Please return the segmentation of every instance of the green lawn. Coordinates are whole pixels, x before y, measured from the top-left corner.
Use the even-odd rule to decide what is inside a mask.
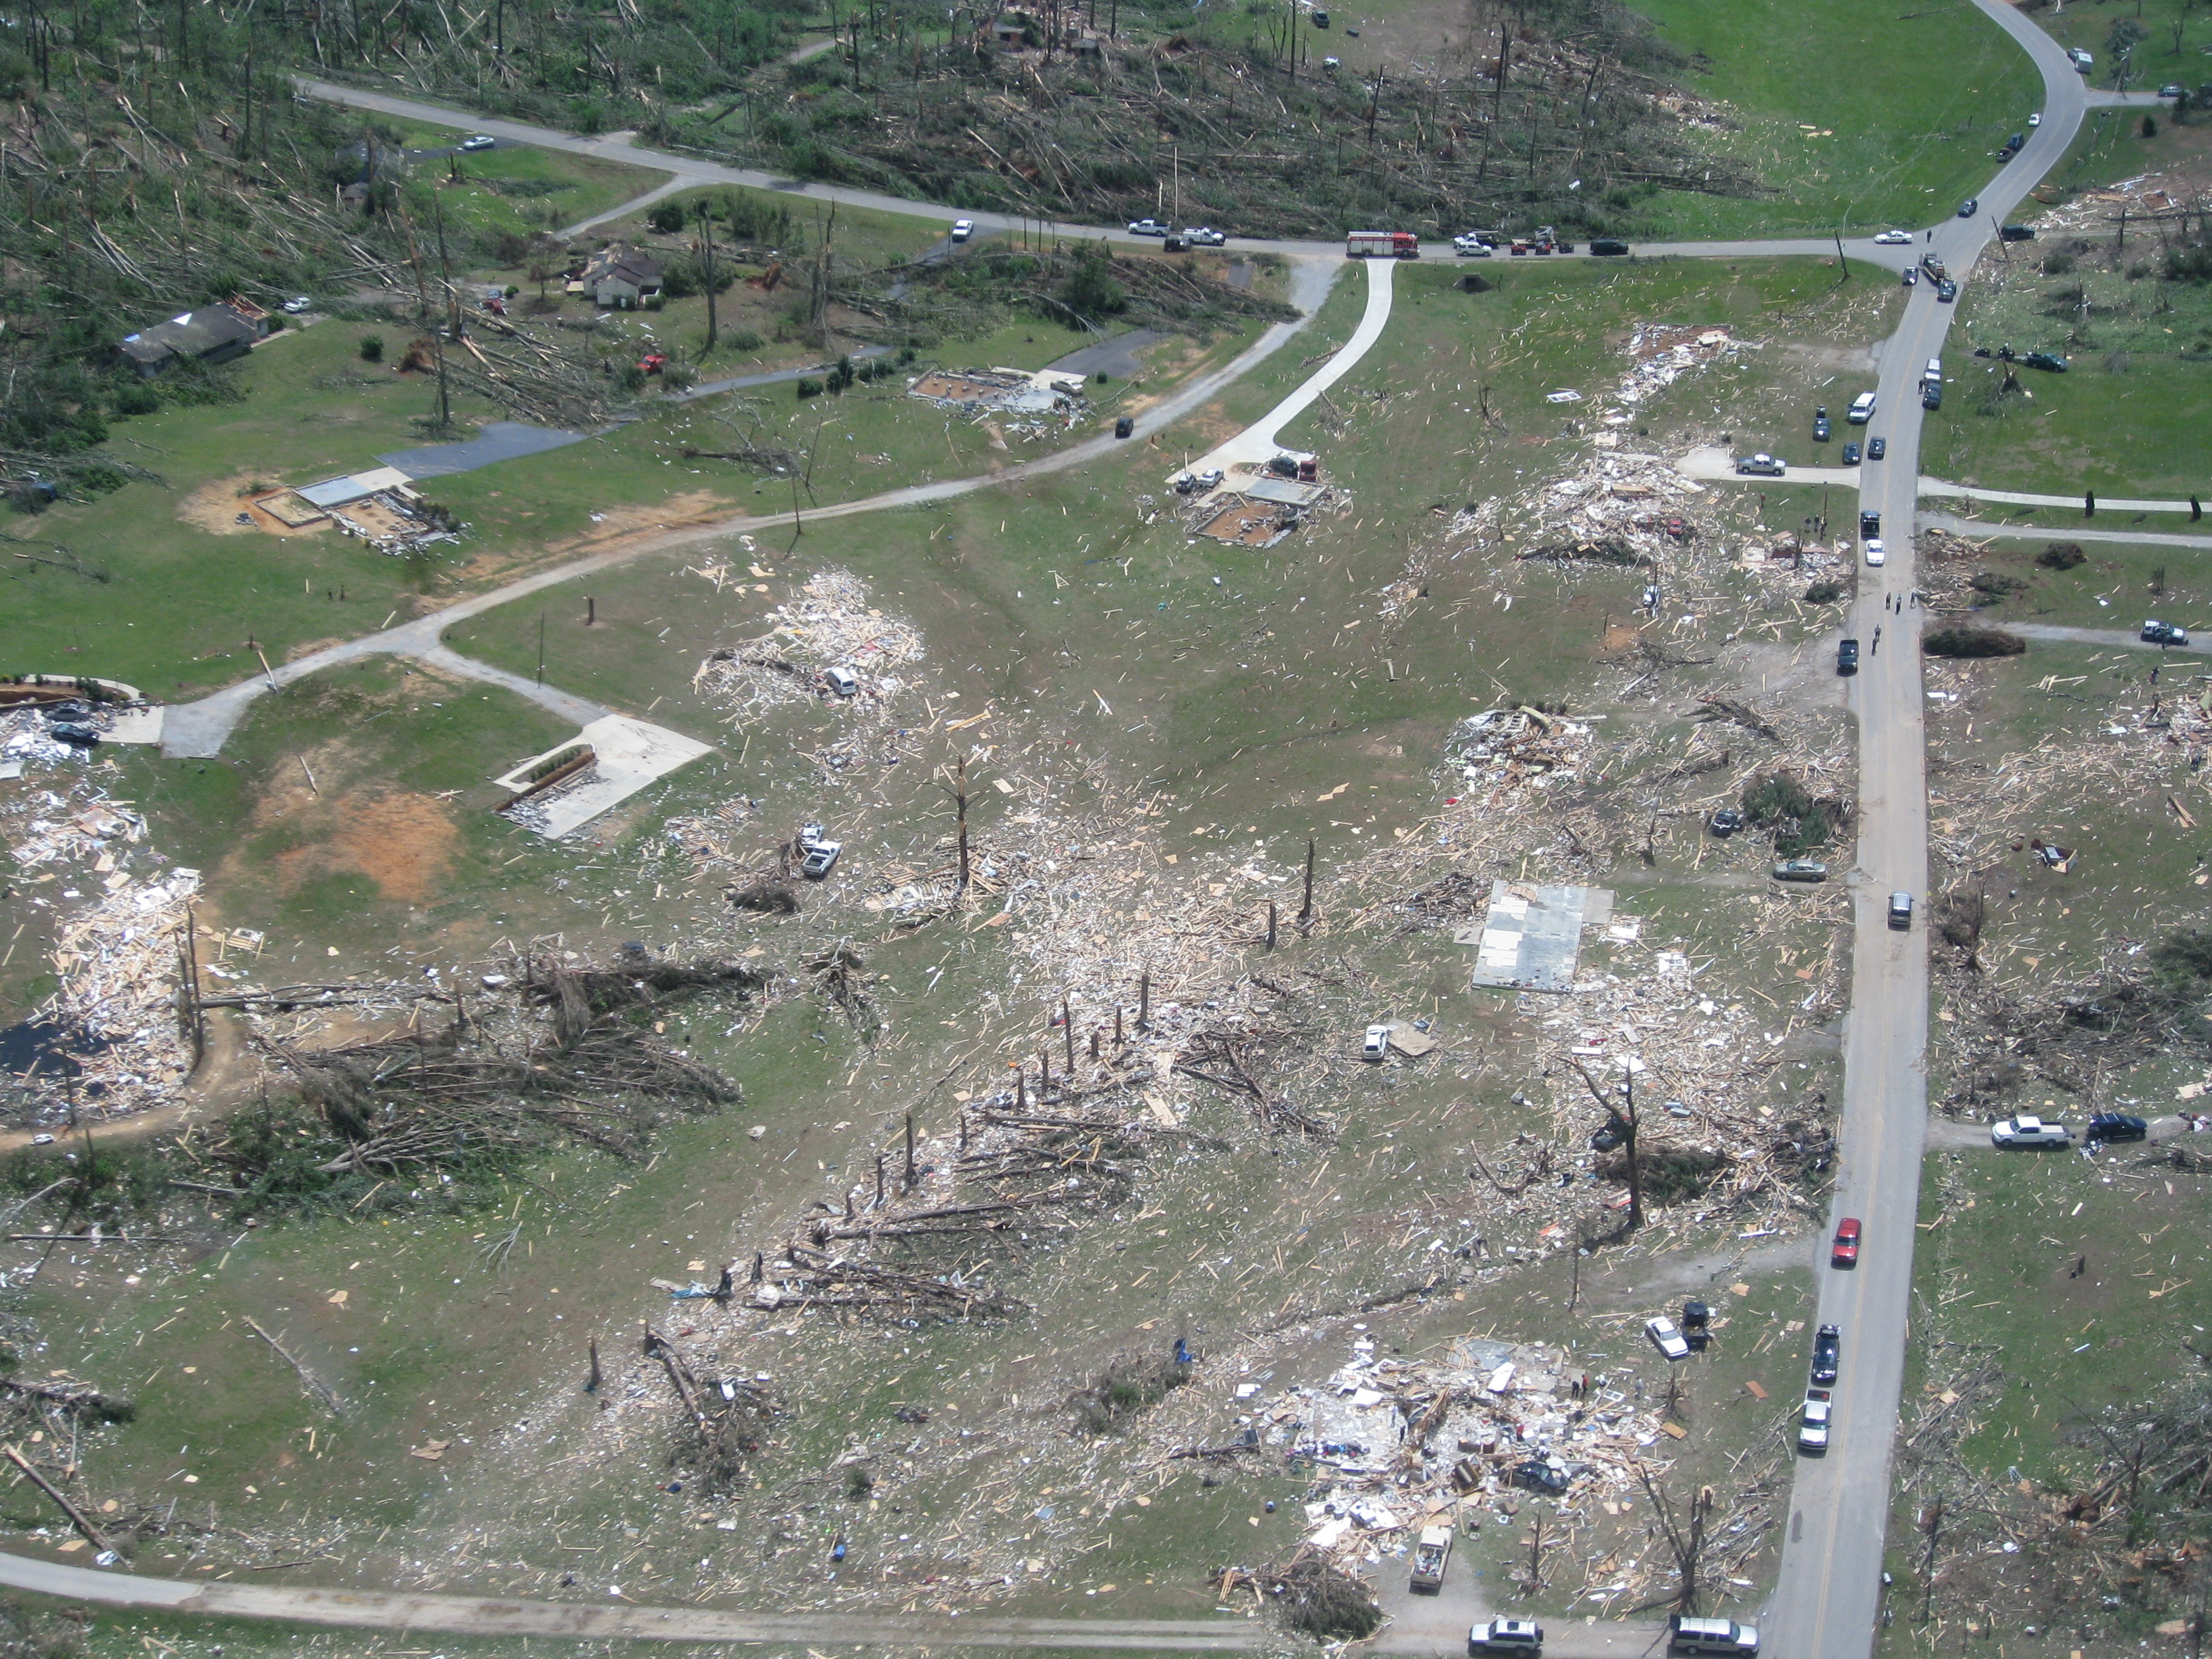
[[[2075,356],[2069,373],[2060,376],[2024,372],[2022,380],[2034,399],[1989,398],[2000,381],[2002,365],[1951,354],[1946,364],[1952,379],[1942,409],[1926,420],[1921,463],[1927,475],[1981,487],[2066,495],[2093,489],[2103,497],[2172,499],[2212,493],[2212,384],[2205,363],[2177,356]]]
[[[2039,7],[2026,13],[2066,47],[2088,49],[2096,59],[2088,82],[2098,87],[2118,86],[2124,68],[2130,70],[2125,83],[2129,90],[2149,91],[2172,82],[2194,89],[2208,78],[2203,58],[2212,46],[2212,17],[2192,0],[2139,0],[2137,4],[2123,7],[2073,4]],[[2115,49],[2124,28],[2136,39],[2130,58]]]
[[[496,149],[445,158],[430,156],[410,163],[412,179],[433,190],[452,219],[482,233],[552,231],[594,216],[650,191],[668,179],[664,172],[611,160],[501,141]],[[440,149],[457,144],[469,130],[399,122],[404,144],[410,149]]]
[[[1744,124],[1741,133],[1712,136],[1727,154],[1756,169],[1771,192],[1755,199],[1676,196],[1650,204],[1670,237],[1783,234],[1921,225],[1945,216],[1995,173],[1992,152],[2040,105],[2041,82],[2025,54],[1966,0],[1933,0],[1905,14],[1794,0],[1632,0],[1669,44],[1694,58],[1684,82],[1694,94],[1723,102]]]

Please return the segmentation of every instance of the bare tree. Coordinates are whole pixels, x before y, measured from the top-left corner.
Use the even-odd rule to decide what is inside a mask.
[[[1614,1105],[1580,1060],[1570,1057],[1570,1063],[1582,1078],[1597,1106],[1607,1115],[1607,1127],[1616,1127],[1622,1140],[1630,1200],[1625,1231],[1633,1231],[1644,1224],[1639,1141],[1637,1110],[1633,1098],[1633,1072],[1624,1074],[1621,1103]]]
[[[1655,1520],[1675,1561],[1678,1578],[1674,1606],[1679,1613],[1692,1614],[1696,1611],[1699,1585],[1699,1568],[1705,1541],[1706,1526],[1715,1504],[1715,1493],[1710,1486],[1699,1487],[1685,1510],[1676,1505],[1648,1466],[1639,1462],[1636,1467],[1637,1476],[1652,1507]]]

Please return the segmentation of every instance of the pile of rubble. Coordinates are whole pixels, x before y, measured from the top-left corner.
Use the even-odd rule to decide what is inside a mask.
[[[1446,739],[1444,767],[1447,774],[1455,771],[1468,787],[1446,805],[1468,806],[1478,811],[1495,810],[1523,787],[1542,789],[1579,777],[1589,756],[1591,725],[1524,707],[1488,710],[1461,720]]]
[[[833,694],[829,670],[848,672],[856,684],[849,695],[877,704],[904,688],[893,671],[921,659],[924,647],[920,631],[910,621],[870,606],[866,582],[848,572],[826,569],[807,579],[801,598],[775,609],[775,623],[764,634],[714,653],[695,674],[695,684],[728,705],[737,723],[775,705],[812,701]],[[696,573],[720,583],[723,570],[712,567]]]
[[[55,1008],[65,1029],[80,1046],[76,1086],[81,1098],[105,1116],[118,1117],[173,1102],[195,1062],[178,1003],[190,901],[198,889],[198,872],[179,867],[161,879],[115,888],[88,914],[70,920],[58,935],[52,960],[62,981]]]

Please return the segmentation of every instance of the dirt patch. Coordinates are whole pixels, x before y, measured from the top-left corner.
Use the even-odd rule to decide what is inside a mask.
[[[283,660],[289,663],[320,651],[345,642],[346,636],[334,635],[295,644],[286,650]]]
[[[230,477],[205,483],[185,495],[178,505],[178,518],[212,534],[228,535],[258,532],[280,536],[311,535],[332,527],[327,517],[301,526],[290,525],[258,504],[261,500],[278,498],[288,492],[265,475],[243,471]]]
[[[708,522],[738,510],[738,502],[703,489],[671,495],[660,502],[611,508],[599,516],[589,531],[569,544],[575,548],[595,547],[629,535]]]
[[[276,862],[283,886],[295,887],[308,876],[342,870],[357,871],[375,881],[386,898],[416,904],[433,896],[451,864],[459,834],[445,804],[429,796],[397,790],[376,794],[355,790],[330,799],[328,815],[333,821],[326,836],[282,856]]]

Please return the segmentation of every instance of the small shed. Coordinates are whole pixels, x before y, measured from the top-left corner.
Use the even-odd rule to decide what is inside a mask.
[[[389,465],[353,475],[345,475],[296,489],[295,494],[314,507],[327,512],[358,502],[385,490],[403,488],[411,483],[409,475]]]
[[[1018,51],[1026,46],[1035,25],[1028,12],[1011,10],[1000,14],[991,24],[990,31],[994,44],[1002,50]]]

